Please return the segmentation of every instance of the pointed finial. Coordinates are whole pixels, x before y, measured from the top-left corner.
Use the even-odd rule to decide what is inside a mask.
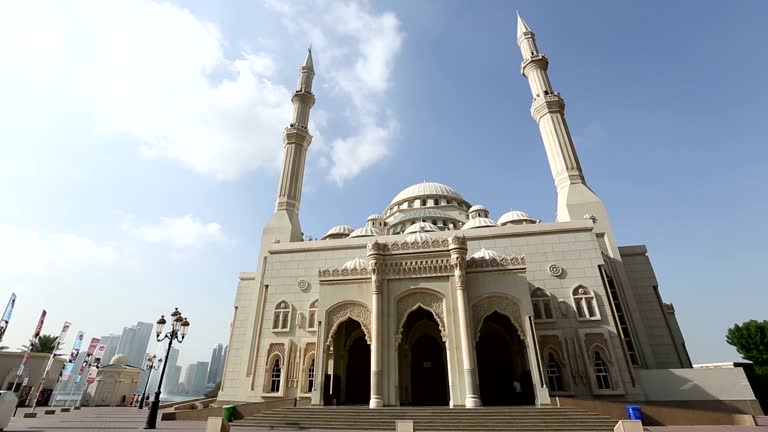
[[[520,37],[523,33],[528,32],[532,32],[528,25],[527,24],[523,19],[520,14],[519,11],[516,11],[517,15],[517,36]]]
[[[303,67],[305,67],[311,70],[314,70],[313,60],[312,58],[311,43],[308,49],[308,51]]]

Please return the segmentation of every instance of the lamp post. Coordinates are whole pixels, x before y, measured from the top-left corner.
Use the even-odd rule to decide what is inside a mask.
[[[170,316],[172,319],[172,326],[170,331],[164,334],[163,332],[166,322],[163,314],[156,323],[156,338],[159,343],[168,339],[168,345],[165,358],[168,359],[170,354],[172,345],[174,340],[181,344],[188,332],[190,322],[184,317],[176,307],[174,311]],[[163,363],[160,377],[153,401],[151,403],[145,424],[143,429],[156,429],[156,425],[159,408],[162,383],[168,362]]]
[[[163,361],[162,357],[157,361],[157,357],[154,353],[153,355],[147,357],[145,366],[145,370],[149,371],[145,385],[144,392],[143,390],[138,407],[139,411],[144,408],[144,403],[147,398],[147,390],[148,386],[151,376],[153,370],[158,370]]]

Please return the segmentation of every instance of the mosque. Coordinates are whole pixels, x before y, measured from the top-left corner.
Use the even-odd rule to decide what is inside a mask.
[[[517,16],[517,42],[522,55],[521,73],[528,80],[533,98],[530,113],[539,126],[557,192],[557,221],[545,223],[519,210],[506,211],[496,221],[482,204],[469,202],[454,187],[424,181],[403,190],[361,226],[335,225],[318,241],[304,241],[299,216],[305,161],[313,137],[308,130],[310,111],[316,100],[311,88],[315,71],[310,50],[300,71],[299,82],[293,97],[294,117],[284,133],[284,154],[275,211],[264,229],[257,271],[240,273],[234,309],[227,362],[219,400],[256,402],[287,398],[306,398],[314,405],[366,405],[370,407],[419,405],[476,407],[492,405],[549,404],[552,396],[598,397],[625,400],[642,400],[645,394],[637,373],[649,369],[691,368],[691,364],[672,304],[664,304],[645,246],[618,246],[604,204],[587,184],[564,114],[565,103],[548,78],[549,59],[539,51],[533,31]]]

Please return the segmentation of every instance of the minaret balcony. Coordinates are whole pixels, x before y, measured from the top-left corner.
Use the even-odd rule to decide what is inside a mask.
[[[540,53],[536,53],[524,58],[521,67],[521,75],[526,76],[525,71],[529,66],[541,69],[547,69],[548,65],[548,58],[544,55]]]
[[[308,148],[312,141],[312,136],[309,132],[307,128],[300,125],[292,124],[292,125],[284,129],[284,136],[283,140],[285,145],[294,144],[300,144],[307,148]]]
[[[563,113],[565,109],[565,100],[557,93],[553,93],[547,94],[538,97],[533,100],[531,108],[531,116],[538,122],[542,116],[548,113]]]

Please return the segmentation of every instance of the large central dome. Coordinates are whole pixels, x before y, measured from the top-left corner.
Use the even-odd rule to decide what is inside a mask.
[[[424,182],[409,186],[396,195],[394,199],[389,203],[392,205],[415,197],[428,196],[452,197],[462,201],[465,201],[463,197],[454,189],[444,184],[433,182]]]

